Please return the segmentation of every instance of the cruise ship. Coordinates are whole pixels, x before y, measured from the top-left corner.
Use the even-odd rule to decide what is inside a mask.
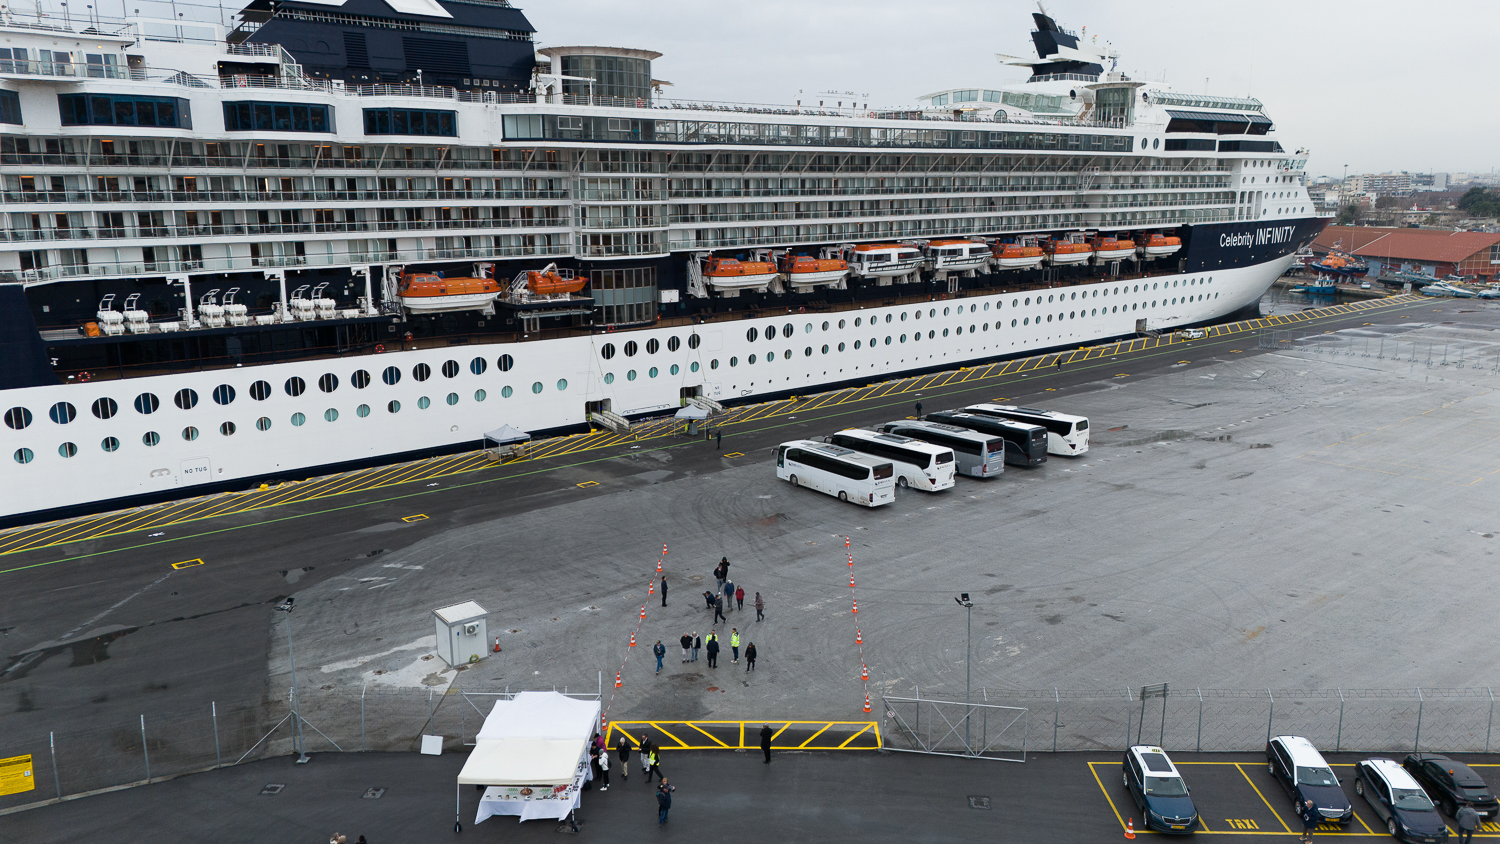
[[[536,46],[531,23],[505,0],[253,0],[229,26],[138,17],[116,20],[0,8],[0,413],[0,523],[16,524],[474,447],[502,424],[539,435],[669,413],[684,405],[744,402],[1222,320],[1247,310],[1325,225],[1303,187],[1307,152],[1287,152],[1259,100],[1184,93],[1121,73],[1114,49],[1033,13],[1035,58],[1002,57],[995,73],[1014,82],[943,88],[897,108],[825,95],[780,106],[674,100],[652,66],[662,55],[636,47]]]

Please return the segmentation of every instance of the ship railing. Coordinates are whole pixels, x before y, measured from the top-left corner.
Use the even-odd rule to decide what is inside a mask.
[[[568,198],[567,190],[475,190],[469,191],[412,190],[406,191],[371,190],[339,191],[318,190],[296,191],[213,191],[209,190],[137,191],[0,191],[0,198],[9,203],[42,203],[53,204],[79,202],[91,204],[161,202],[187,203],[206,202],[258,202],[275,203],[298,202],[347,202],[446,200],[466,201],[489,200],[564,200]]]
[[[227,45],[226,52],[230,55],[271,57],[280,58],[284,53],[280,45],[244,42],[240,43]]]
[[[129,79],[136,78],[127,67],[119,65],[71,62],[0,59],[0,75],[109,79]]]

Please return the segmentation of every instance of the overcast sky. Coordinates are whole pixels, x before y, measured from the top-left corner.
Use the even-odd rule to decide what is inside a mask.
[[[1121,69],[1134,78],[1164,78],[1178,90],[1260,98],[1275,123],[1284,148],[1309,147],[1313,175],[1386,171],[1487,171],[1500,166],[1500,111],[1494,104],[1500,7],[1496,0],[1234,0],[1136,0],[1050,0],[1047,7],[1063,27],[1108,40],[1121,53]],[[998,65],[995,52],[1031,57],[1031,0],[633,0],[515,0],[538,31],[538,45],[604,45],[652,49],[665,55],[653,65],[654,76],[674,82],[671,93],[683,98],[771,103],[816,99],[819,91],[853,91],[876,106],[910,104],[923,93],[963,85],[994,85],[1023,80],[1025,71]]]

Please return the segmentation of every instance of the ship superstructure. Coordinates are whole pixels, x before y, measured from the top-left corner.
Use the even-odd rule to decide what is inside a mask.
[[[533,49],[525,16],[501,0],[286,0],[247,8],[237,29],[143,19],[70,25],[55,18],[0,17],[0,173],[6,205],[0,223],[0,456],[7,469],[0,519],[63,511],[464,446],[502,423],[535,432],[585,425],[594,411],[629,416],[662,412],[696,396],[738,401],[1214,320],[1251,305],[1324,225],[1302,187],[1306,153],[1285,151],[1259,101],[1185,95],[1120,74],[1113,55],[1037,14],[1032,79],[1018,85],[943,89],[908,109],[734,105],[665,99],[648,50],[588,46]]]

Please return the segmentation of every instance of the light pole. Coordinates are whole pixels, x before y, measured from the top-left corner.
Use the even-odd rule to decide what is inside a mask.
[[[966,660],[966,701],[965,724],[965,752],[971,752],[970,734],[971,710],[971,663],[972,641],[972,613],[973,603],[970,599],[969,593],[962,593],[954,600],[966,609],[967,619]]]
[[[295,739],[299,756],[295,764],[304,764],[311,760],[305,752],[305,741],[303,736],[302,721],[300,714],[300,698],[298,693],[295,669],[295,658],[291,625],[291,613],[294,607],[294,597],[288,597],[282,604],[277,606],[275,611],[286,613],[289,651],[292,668],[292,692],[293,714],[295,721]]]

